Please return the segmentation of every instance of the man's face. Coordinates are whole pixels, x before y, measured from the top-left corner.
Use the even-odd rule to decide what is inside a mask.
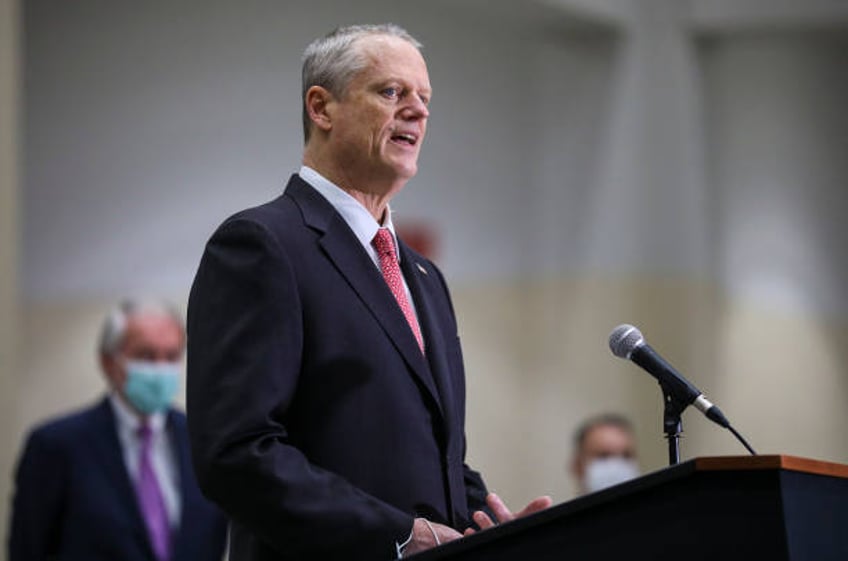
[[[420,147],[425,136],[431,90],[426,64],[418,49],[403,39],[389,36],[363,38],[358,44],[369,62],[368,66],[353,78],[341,99],[335,99],[327,105],[332,118],[331,139],[338,169],[349,185],[357,189],[381,191],[397,187],[415,175]]]
[[[572,469],[578,480],[583,481],[588,465],[594,460],[601,460],[611,458],[619,458],[629,460],[636,460],[636,449],[633,434],[618,426],[601,424],[593,427],[586,434],[582,446],[573,464]]]
[[[572,470],[576,478],[580,493],[594,492],[639,476],[639,469],[635,459],[636,453],[634,437],[631,432],[620,426],[613,424],[600,424],[594,426],[585,434],[582,445],[573,461]]]
[[[141,313],[129,317],[123,342],[117,356],[111,356],[103,357],[103,367],[112,386],[121,394],[126,380],[125,361],[130,360],[153,362],[177,362],[181,360],[184,348],[184,335],[180,326],[168,315],[153,313]]]

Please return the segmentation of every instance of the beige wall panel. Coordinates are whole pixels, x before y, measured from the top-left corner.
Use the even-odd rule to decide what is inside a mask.
[[[822,321],[754,312],[720,302],[712,288],[696,281],[631,279],[550,279],[544,281],[455,287],[454,296],[465,353],[468,389],[469,464],[483,473],[492,489],[502,494],[511,505],[519,505],[544,492],[563,502],[573,496],[573,485],[564,468],[570,453],[571,433],[583,417],[605,411],[617,411],[629,415],[636,424],[643,470],[649,471],[666,466],[666,444],[661,435],[661,392],[653,379],[636,366],[612,356],[606,342],[611,328],[624,321],[639,326],[650,343],[724,410],[741,432],[762,452],[793,454],[848,463],[848,448],[840,434],[848,419],[844,403],[848,389],[845,372],[848,361],[848,329]],[[30,307],[25,310],[25,336],[18,402],[21,413],[16,440],[34,421],[87,403],[101,395],[104,386],[96,364],[94,346],[101,318],[112,302]],[[684,416],[683,460],[700,455],[741,454],[745,452],[731,435],[690,409]],[[704,318],[719,318],[714,324]]]
[[[472,465],[484,473],[491,487],[500,492],[515,506],[541,493],[551,494],[557,501],[573,497],[573,484],[564,469],[570,455],[571,435],[580,421],[588,416],[607,411],[626,413],[635,423],[641,451],[641,464],[646,472],[667,464],[666,445],[661,433],[661,392],[653,379],[637,367],[611,355],[607,342],[609,331],[624,321],[638,325],[651,342],[684,372],[701,371],[703,375],[691,377],[705,388],[712,385],[709,369],[694,366],[705,361],[706,352],[696,352],[693,341],[711,330],[695,321],[695,317],[712,317],[713,290],[699,283],[682,280],[616,280],[597,278],[582,280],[552,278],[544,281],[485,287],[458,287],[453,291],[464,345],[468,383],[468,415],[469,455]],[[690,422],[707,423],[698,417]]]
[[[643,470],[648,471],[667,466],[667,446],[661,432],[662,406],[660,387],[638,367],[611,356],[606,343],[610,329],[623,321],[637,325],[653,346],[724,411],[741,433],[762,453],[784,453],[848,463],[848,447],[843,436],[848,420],[848,375],[848,330],[846,326],[808,317],[769,314],[731,305],[718,297],[715,289],[698,281],[630,279],[553,279],[542,282],[455,289],[454,294],[464,346],[468,383],[469,462],[485,474],[490,485],[516,506],[541,493],[550,493],[557,501],[573,497],[573,486],[564,469],[569,453],[571,433],[583,417],[608,410],[628,414],[636,424]],[[681,443],[682,460],[705,455],[738,455],[747,453],[730,433],[713,424],[692,408],[683,415],[684,437]]]
[[[720,350],[717,381],[712,396],[757,451],[763,454],[790,454],[844,463],[848,463],[848,442],[845,438],[845,428],[848,424],[848,337],[848,324],[827,319],[776,313],[741,304],[725,305],[717,332]],[[744,453],[743,449],[720,431],[701,431],[699,426],[697,441],[691,450],[698,455]]]

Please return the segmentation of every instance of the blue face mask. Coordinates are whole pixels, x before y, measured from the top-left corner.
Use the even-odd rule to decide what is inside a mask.
[[[141,413],[148,414],[166,410],[170,405],[178,389],[179,375],[179,364],[167,362],[127,361],[126,366],[127,377],[124,387],[124,393],[129,402]]]

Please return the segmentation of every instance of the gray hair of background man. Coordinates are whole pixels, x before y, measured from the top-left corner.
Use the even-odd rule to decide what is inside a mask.
[[[310,87],[319,86],[324,88],[337,98],[343,97],[347,87],[355,75],[366,67],[368,62],[361,49],[354,46],[357,41],[365,37],[379,35],[398,37],[421,49],[423,45],[401,27],[394,24],[380,24],[378,25],[357,25],[337,28],[327,35],[312,42],[304,52],[302,62],[302,89],[304,142],[308,142],[310,137],[311,123],[306,107],[306,94]]]
[[[123,300],[108,313],[102,324],[98,349],[102,355],[116,355],[119,351],[123,342],[129,318],[139,314],[148,313],[170,316],[182,331],[184,327],[181,315],[173,305],[163,300],[127,298]]]
[[[615,426],[632,435],[634,431],[632,423],[622,415],[614,413],[606,413],[589,418],[578,427],[574,434],[574,440],[573,442],[575,451],[579,453],[582,447],[588,433],[594,428],[600,426]]]

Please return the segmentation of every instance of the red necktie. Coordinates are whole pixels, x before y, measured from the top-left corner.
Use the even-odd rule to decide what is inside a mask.
[[[384,278],[402,311],[417,341],[422,352],[424,352],[424,341],[416,317],[407,297],[398,263],[392,234],[388,229],[380,227],[372,242],[379,256],[380,266]]]

